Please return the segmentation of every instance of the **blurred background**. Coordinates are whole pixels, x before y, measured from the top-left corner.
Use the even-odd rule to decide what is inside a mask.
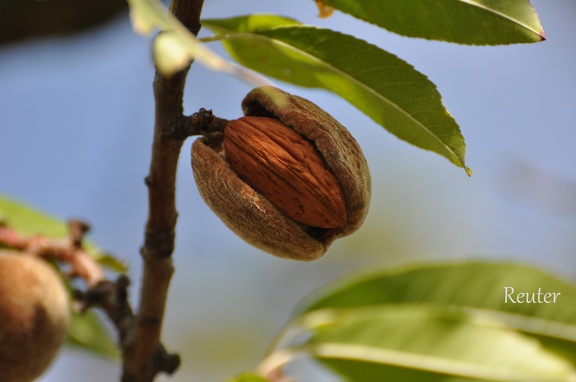
[[[184,363],[173,378],[161,377],[160,381],[219,381],[255,367],[275,335],[288,320],[295,305],[310,292],[332,280],[356,270],[418,262],[478,258],[525,261],[572,279],[576,276],[576,77],[576,3],[571,0],[533,0],[549,40],[538,44],[497,47],[472,47],[400,37],[336,12],[332,18],[319,19],[314,1],[304,0],[292,2],[208,0],[205,5],[204,18],[228,17],[258,12],[272,12],[359,36],[407,60],[437,85],[447,107],[459,123],[467,143],[467,163],[474,171],[472,178],[440,156],[415,148],[395,138],[347,103],[329,93],[276,83],[286,90],[314,101],[348,127],[362,146],[370,166],[373,180],[373,199],[370,213],[363,228],[351,237],[339,240],[324,258],[314,263],[297,263],[274,258],[243,243],[211,213],[198,194],[191,171],[189,151],[192,139],[185,143],[181,157],[177,189],[179,215],[174,275],[163,334],[167,349],[181,353]],[[40,20],[51,20],[44,12],[31,24],[9,22],[23,0],[9,0],[0,7],[0,135],[0,191],[63,219],[78,217],[92,224],[91,240],[129,264],[133,281],[132,298],[136,302],[140,265],[139,253],[147,210],[147,195],[143,180],[149,167],[153,117],[151,40],[133,34],[124,5],[112,5],[101,17],[116,14],[105,22],[84,20],[81,26],[98,25],[73,34],[62,32],[78,26],[53,23],[51,36],[30,37]],[[207,70],[196,63],[189,74],[185,102],[189,115],[204,106],[225,119],[241,116],[240,101],[252,86],[234,78]],[[119,365],[74,349],[66,349],[40,382],[75,381],[80,371],[84,382],[118,380]],[[209,46],[225,56],[217,42]]]

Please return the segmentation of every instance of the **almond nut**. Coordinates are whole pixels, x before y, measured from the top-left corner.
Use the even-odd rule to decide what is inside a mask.
[[[328,170],[318,150],[307,139],[275,118],[247,116],[230,122],[224,132],[224,147],[226,158],[232,169],[248,184],[289,217],[297,222],[313,227],[328,228],[343,228],[346,222],[346,209],[340,185],[333,174]]]
[[[347,130],[332,117],[310,101],[269,86],[253,89],[242,102],[245,117],[229,122],[223,132],[209,134],[195,141],[192,147],[192,166],[199,191],[206,202],[228,227],[249,243],[279,257],[309,261],[321,257],[335,239],[350,234],[359,228],[367,214],[370,198],[370,177],[366,161],[358,144]]]

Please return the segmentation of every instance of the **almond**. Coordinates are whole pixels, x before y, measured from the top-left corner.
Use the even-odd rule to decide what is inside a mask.
[[[227,123],[226,128],[207,132],[192,145],[192,167],[200,195],[229,228],[250,244],[279,257],[307,261],[312,261],[324,255],[334,240],[352,233],[360,227],[366,216],[370,200],[370,176],[365,158],[358,144],[346,128],[318,106],[303,98],[286,93],[279,89],[267,86],[254,89],[243,99],[242,106],[245,116]]]
[[[227,126],[224,132],[224,148],[228,162],[233,170],[249,185],[265,197],[280,210],[293,220],[312,227],[329,228],[342,228],[346,222],[346,209],[341,189],[335,177],[327,168],[320,154],[313,144],[294,130],[276,119],[265,117],[252,117],[248,116],[232,121]]]

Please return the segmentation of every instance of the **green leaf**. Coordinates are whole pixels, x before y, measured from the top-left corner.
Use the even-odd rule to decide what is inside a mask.
[[[300,354],[311,356],[352,381],[459,381],[573,381],[576,377],[576,290],[576,285],[537,268],[522,264],[498,262],[466,261],[462,262],[420,265],[355,275],[328,286],[309,297],[296,312],[294,319],[278,342],[283,344],[265,359],[263,370],[277,370]]]
[[[405,303],[428,302],[446,305],[457,305],[538,317],[576,325],[576,305],[569,303],[576,300],[576,285],[543,270],[526,264],[505,262],[466,261],[462,262],[416,265],[398,269],[386,270],[353,276],[329,286],[313,295],[301,305],[300,312],[306,312],[326,308],[353,307],[386,303]],[[514,303],[505,299],[505,287],[513,287],[515,293],[522,292],[554,292],[561,293],[555,302],[544,303],[541,295],[541,303]]]
[[[223,39],[224,46],[235,60],[248,67],[269,76],[301,86],[327,89],[342,97],[398,137],[418,147],[438,153],[469,172],[464,163],[465,145],[458,126],[442,103],[441,97],[433,83],[407,63],[392,54],[366,42],[338,32],[301,25],[292,19],[266,15],[255,15],[221,20],[204,20],[203,25],[217,33],[216,39]]]
[[[169,76],[187,67],[194,57],[207,66],[215,69],[222,65],[223,59],[208,49],[166,9],[162,3],[156,0],[129,0],[131,21],[135,32],[146,36],[157,29],[163,32],[155,39],[153,50],[157,67],[164,75]]]
[[[115,360],[119,359],[119,352],[117,347],[111,336],[110,332],[105,328],[99,316],[93,311],[88,311],[84,313],[79,313],[73,312],[68,332],[68,345],[90,351],[103,357]]]
[[[257,374],[251,373],[243,373],[227,381],[228,382],[270,382],[270,380],[263,377]]]
[[[576,371],[570,363],[543,347],[536,341],[513,331],[492,324],[491,319],[478,312],[473,314],[456,307],[449,308],[423,304],[404,304],[362,308],[318,310],[305,315],[298,321],[304,328],[312,331],[313,335],[300,349],[353,381],[446,381],[448,377],[472,381],[569,381],[576,376]]]
[[[142,35],[147,35],[156,30],[162,31],[154,41],[153,52],[157,69],[164,75],[169,77],[179,71],[187,68],[194,59],[211,69],[219,71],[223,71],[243,79],[257,86],[265,85],[268,81],[255,74],[228,62],[209,49],[176,18],[166,8],[159,0],[128,0],[130,8],[130,16],[134,31]]]
[[[67,224],[47,214],[4,196],[0,195],[0,222],[6,224],[21,234],[26,236],[39,235],[56,238],[63,238],[67,236]],[[70,344],[80,347],[106,357],[117,358],[118,354],[113,341],[98,316],[91,312],[83,314],[72,312],[71,323],[68,334]],[[87,250],[95,259],[102,266],[115,271],[126,272],[126,267],[122,262],[107,254],[102,253],[92,244],[86,243]]]
[[[56,238],[65,238],[68,232],[66,224],[59,220],[22,203],[18,202],[0,194],[0,221],[23,235],[31,235],[40,234]]]
[[[461,307],[470,312],[479,312],[504,326],[539,340],[542,344],[576,363],[576,304],[576,285],[537,268],[521,264],[471,261],[460,263],[451,263],[429,266],[417,266],[399,270],[378,272],[354,277],[331,286],[310,297],[298,311],[302,313],[328,308],[347,308],[377,305],[427,303],[443,306]],[[506,293],[511,291],[509,287],[515,288],[512,297],[520,293],[533,293],[536,303],[519,303],[506,298]],[[558,293],[555,303],[551,295],[545,300],[546,293]]]
[[[495,45],[539,42],[545,39],[544,32],[535,10],[528,0],[436,0],[432,1],[418,0],[367,0],[359,1],[337,0],[321,0],[324,4],[329,5],[341,11],[399,34],[412,37],[419,37],[465,44],[484,45]]]

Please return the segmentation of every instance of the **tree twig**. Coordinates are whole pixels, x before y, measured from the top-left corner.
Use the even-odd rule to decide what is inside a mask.
[[[36,235],[28,237],[22,235],[7,225],[0,223],[0,246],[10,248],[36,256],[54,260],[67,265],[70,267],[70,272],[69,277],[79,277],[85,280],[89,289],[106,279],[104,272],[101,268],[83,247],[82,243],[84,235],[89,229],[87,224],[78,220],[72,220],[68,222],[69,232],[69,236],[65,238],[59,239],[52,238],[41,235]]]
[[[145,232],[144,244],[141,250],[143,269],[139,306],[133,331],[123,344],[123,382],[151,382],[159,372],[171,373],[178,367],[179,359],[177,355],[168,354],[160,342],[166,301],[170,282],[174,270],[171,256],[174,248],[177,213],[175,201],[175,189],[178,158],[184,138],[176,136],[174,132],[180,126],[187,124],[186,118],[183,114],[183,94],[188,68],[169,78],[164,77],[157,71],[154,79],[155,115],[154,137],[152,147],[152,155],[149,174],[146,178],[149,196],[149,212]],[[173,14],[196,36],[200,28],[200,16],[204,0],[174,0],[171,7]]]

